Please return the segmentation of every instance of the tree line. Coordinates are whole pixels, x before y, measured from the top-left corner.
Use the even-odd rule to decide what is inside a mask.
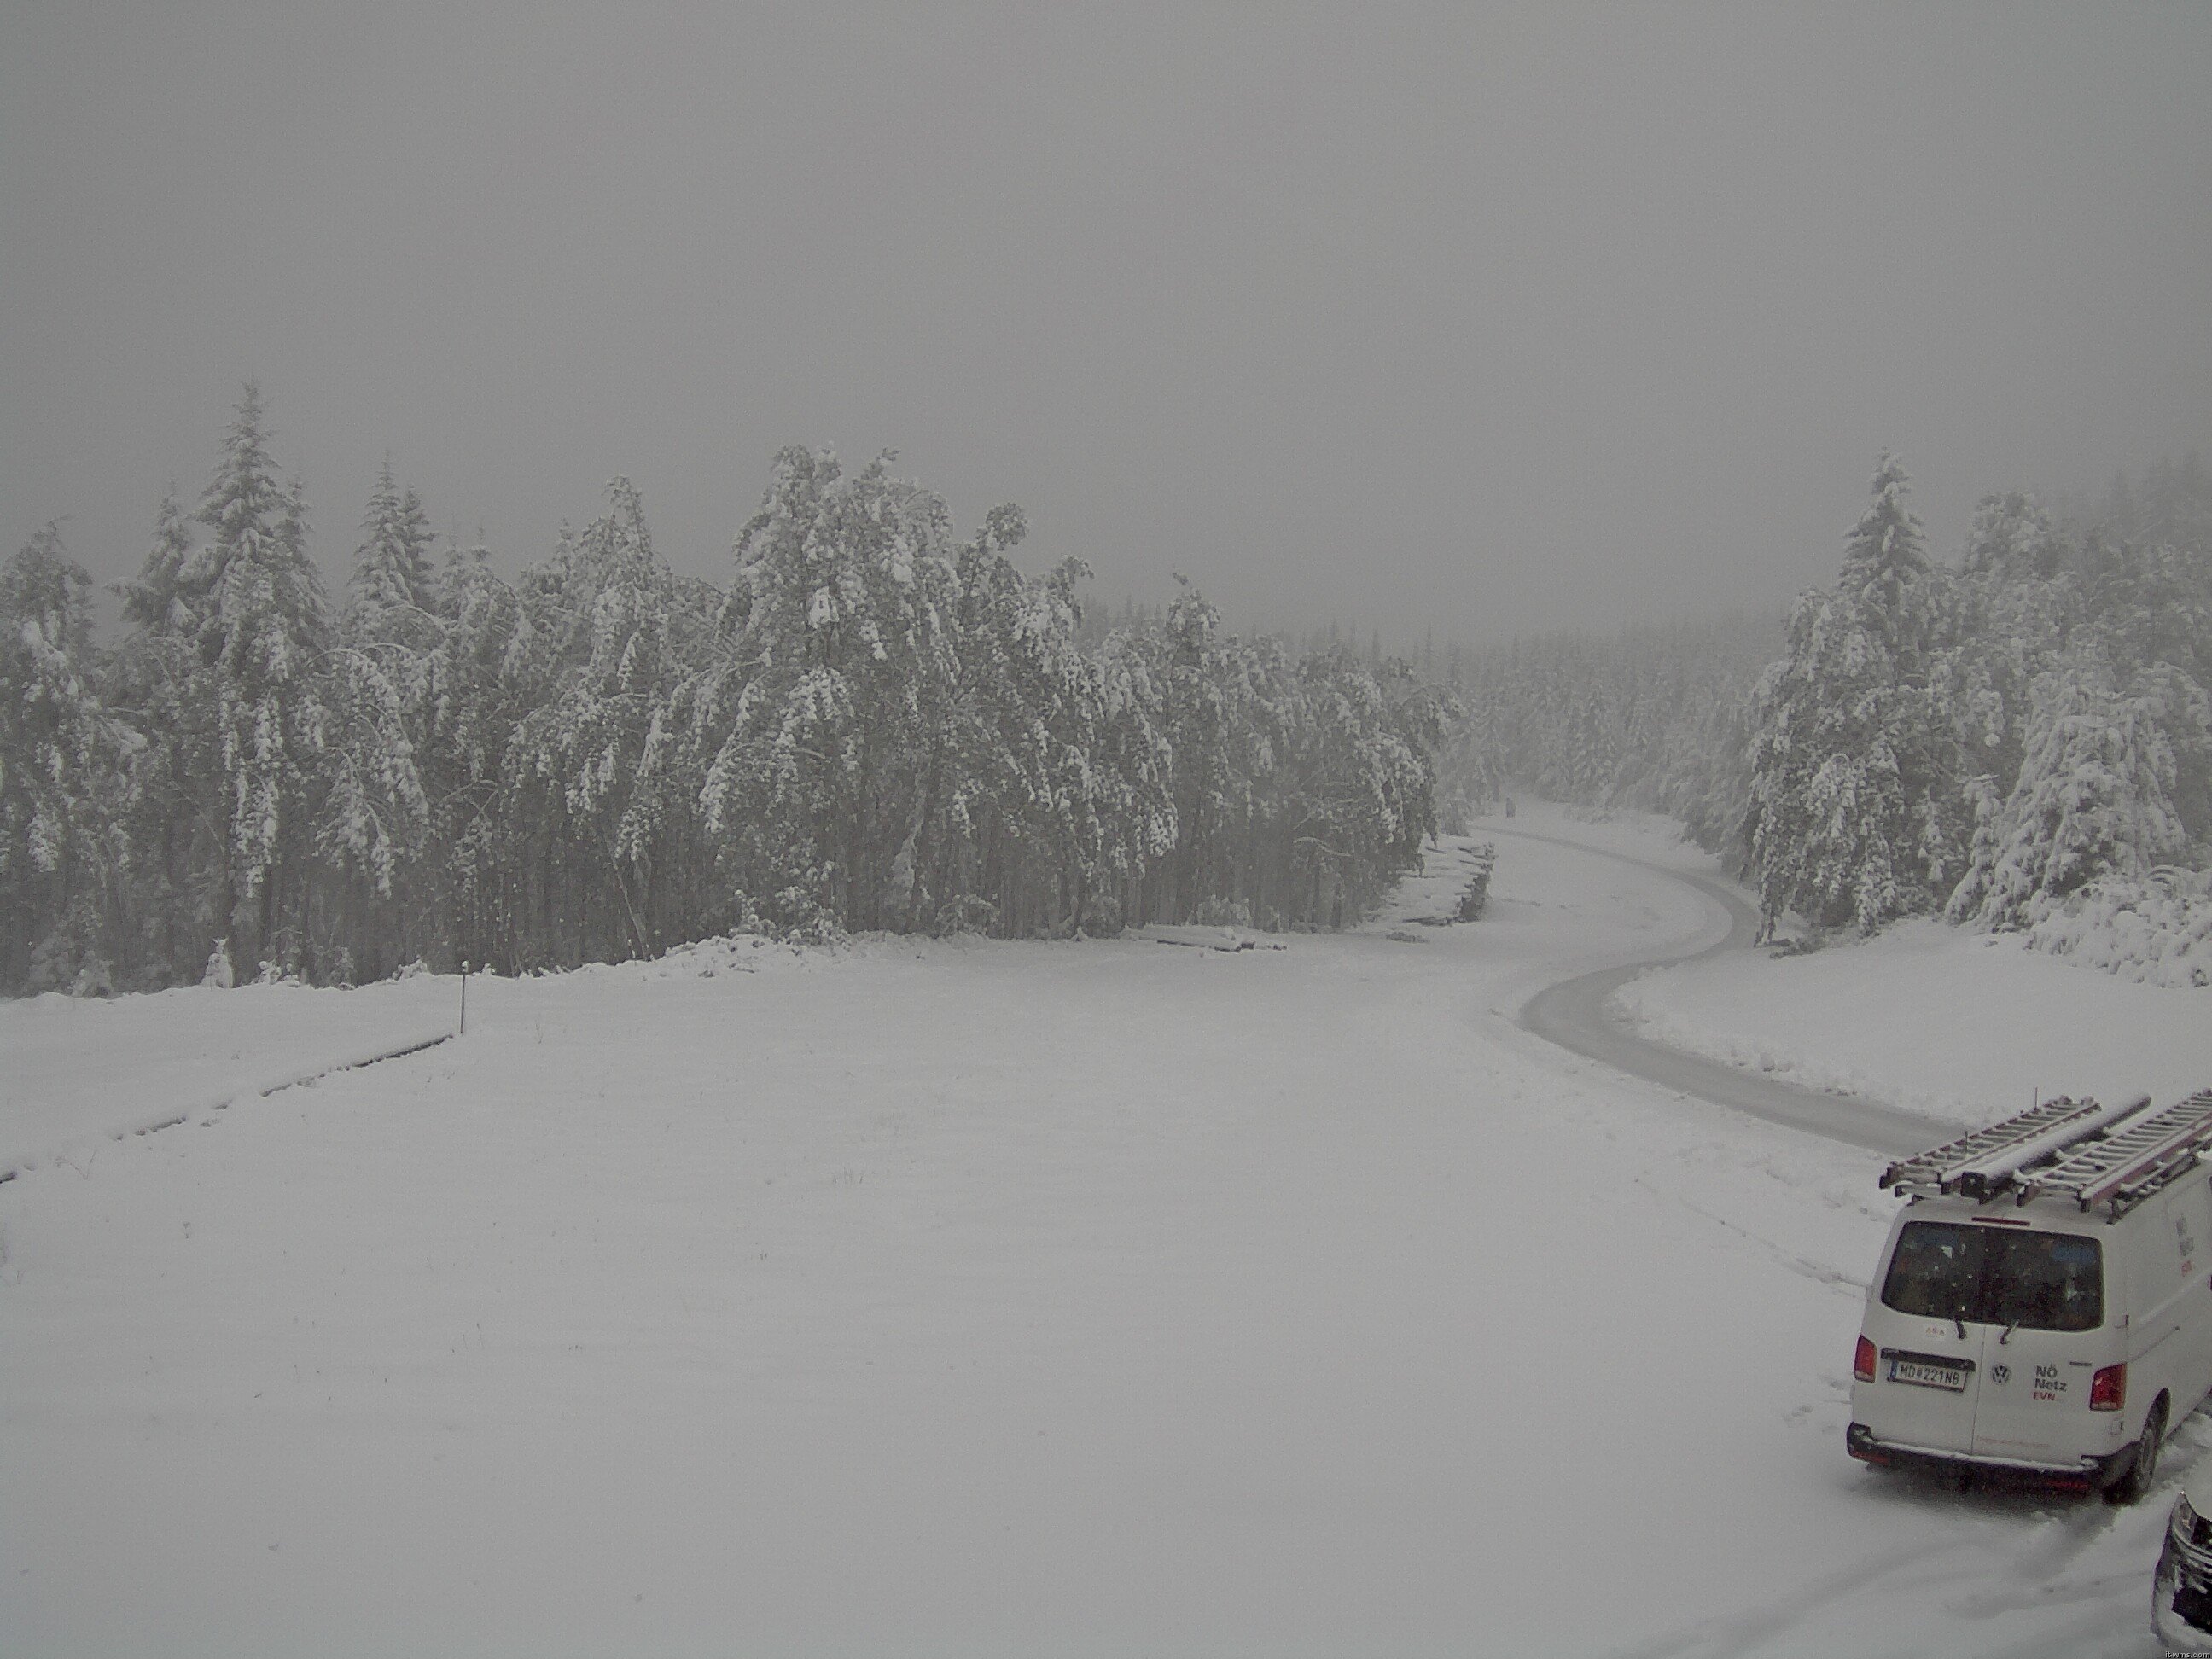
[[[481,548],[436,550],[422,502],[386,468],[373,491],[341,601],[332,604],[310,552],[307,505],[276,467],[259,393],[249,386],[196,511],[168,493],[141,574],[122,585],[124,635],[110,648],[94,637],[88,579],[48,526],[0,574],[0,988],[97,990],[286,975],[339,983],[468,960],[512,973],[647,955],[734,927],[818,938],[855,928],[1064,936],[1165,920],[1323,927],[1352,920],[1436,827],[1432,754],[1453,708],[1406,665],[1227,634],[1203,595],[1188,589],[1143,624],[1103,631],[1084,621],[1078,560],[1030,575],[1012,561],[1026,526],[1012,505],[962,538],[941,499],[877,460],[848,473],[831,453],[790,447],[775,457],[759,510],[738,534],[729,586],[677,576],[653,548],[639,491],[617,478],[600,516],[508,583]]]
[[[1931,559],[1902,466],[1885,454],[1833,584],[1803,593],[1781,628],[1761,617],[1520,641],[1485,653],[1451,652],[1445,680],[1466,707],[1439,756],[1444,821],[1515,784],[1567,802],[1668,812],[1756,884],[1769,931],[1792,915],[1813,931],[1871,932],[1899,915],[1929,913],[2070,948],[2063,915],[2130,913],[2134,932],[2165,932],[2169,946],[2212,953],[2212,481],[2194,459],[2116,477],[2100,502],[2073,500],[2056,515],[2021,491],[1985,496],[1956,562]]]
[[[1883,455],[1834,586],[1804,594],[1791,616],[1783,656],[1766,671],[1755,696],[1745,838],[1769,926],[1792,910],[1815,927],[1871,932],[1895,915],[1934,911],[1995,930],[2031,927],[2100,882],[2146,884],[2203,866],[2212,825],[2212,491],[2196,462],[2154,469],[2120,530],[2063,526],[2023,493],[1984,497],[1955,566],[1929,561],[1901,465]]]

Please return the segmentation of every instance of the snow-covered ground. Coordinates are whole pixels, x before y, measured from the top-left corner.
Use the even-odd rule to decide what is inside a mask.
[[[307,988],[295,984],[252,986],[228,991],[196,986],[114,1000],[75,1000],[56,993],[0,1003],[0,1049],[8,1058],[0,1095],[0,1170],[37,1168],[41,1159],[77,1161],[97,1156],[103,1140],[222,1107],[290,1082],[306,1072],[450,1033],[458,1016],[458,982],[424,976],[345,991]]]
[[[110,1000],[71,999],[58,993],[0,1002],[0,1052],[8,1060],[0,1085],[0,1172],[58,1160],[75,1164],[99,1154],[102,1143],[185,1118],[203,1121],[237,1100],[273,1091],[316,1074],[451,1036],[465,1013],[459,979],[423,974],[347,990],[307,988],[296,982],[248,985],[228,990],[198,986]],[[700,941],[657,962],[620,969],[629,976],[690,977],[781,969],[805,960],[802,952],[758,938]],[[470,988],[479,999],[491,981],[474,975]]]
[[[1706,902],[1662,875],[1569,848],[1502,838],[1489,915],[1472,927],[1370,929],[1234,954],[1132,939],[1062,945],[872,940],[830,953],[707,946],[670,963],[472,985],[465,1038],[265,1097],[240,1089],[445,1018],[453,980],[324,994],[270,988],[0,1010],[4,1143],[35,1165],[0,1191],[0,1646],[9,1654],[398,1652],[883,1654],[2141,1653],[2164,1495],[2139,1508],[1942,1492],[1863,1471],[1841,1449],[1861,1285],[1887,1217],[1871,1158],[1617,1078],[1521,1033],[1510,1017],[1531,983],[1711,926]],[[170,1130],[108,1138],[170,1101],[201,1108]],[[2169,1482],[2212,1442],[2199,1419],[2176,1438]],[[2008,1033],[1987,1025],[1954,1034],[1996,1061]],[[173,1071],[186,1039],[214,1056]]]

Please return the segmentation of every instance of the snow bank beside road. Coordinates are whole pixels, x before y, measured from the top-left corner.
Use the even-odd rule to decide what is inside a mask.
[[[2025,948],[2017,937],[1968,933],[1929,919],[1897,923],[1874,939],[1776,960],[1764,951],[1734,952],[1655,971],[1623,988],[1619,1003],[1646,1036],[1720,1061],[1976,1126],[2026,1108],[2034,1097],[2063,1093],[2113,1100],[2144,1093],[2166,1102],[2212,1085],[2212,990],[2146,986],[2088,971]]]
[[[2212,983],[2212,872],[2172,872],[2141,881],[2112,874],[2093,880],[2082,891],[2056,905],[2026,929],[2025,939],[2033,948],[2128,979],[2176,988],[2203,988]]]

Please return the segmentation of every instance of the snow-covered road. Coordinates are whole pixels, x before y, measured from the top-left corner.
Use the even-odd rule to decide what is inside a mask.
[[[476,982],[465,1039],[33,1169],[0,1192],[0,1646],[10,1654],[496,1652],[841,1654],[2142,1653],[2157,1510],[1937,1492],[1863,1472],[1841,1450],[1861,1283],[1887,1217],[1869,1154],[1737,1115],[1563,1054],[1511,1018],[1540,985],[1698,936],[1705,902],[1653,870],[1530,841],[1501,861],[1480,925],[1295,938],[1287,950],[1225,955],[1133,940],[1073,945],[870,941],[830,955],[720,951],[539,981]],[[160,1091],[129,1032],[184,1004],[151,998],[109,1009],[69,1087],[88,1105]],[[238,1064],[299,1058],[279,988],[225,994]],[[74,1012],[0,1008],[3,1043]],[[2182,1429],[2169,1480],[2203,1447],[2195,1422]]]
[[[1524,1028],[1565,1048],[1638,1078],[1773,1122],[1892,1157],[1911,1156],[1956,1133],[1955,1127],[1921,1114],[1798,1086],[1761,1073],[1733,1067],[1644,1036],[1610,1012],[1613,999],[1624,986],[1654,966],[1709,961],[1719,955],[1753,950],[1759,920],[1755,908],[1725,884],[1709,877],[1662,866],[1618,851],[1586,849],[1591,855],[1618,859],[1692,888],[1715,907],[1712,927],[1692,939],[1650,948],[1633,959],[1554,982],[1531,997],[1518,1015]],[[1486,824],[1484,833],[1575,846],[1561,837]]]

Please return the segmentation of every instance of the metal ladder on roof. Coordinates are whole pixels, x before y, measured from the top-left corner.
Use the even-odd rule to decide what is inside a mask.
[[[2111,1126],[2102,1136],[2071,1149],[2046,1169],[2039,1170],[2021,1185],[2019,1202],[2045,1194],[2073,1198],[2085,1212],[2104,1205],[2114,1218],[2197,1166],[2200,1152],[2212,1145],[2212,1090],[2208,1088],[2166,1108],[2142,1109]]]
[[[1879,1187],[1925,1196],[1962,1194],[1975,1200],[1990,1196],[2027,1164],[2064,1149],[2148,1104],[2148,1096],[2117,1107],[2106,1107],[2088,1097],[2078,1102],[2062,1095],[2008,1119],[1971,1133],[1913,1158],[1889,1164],[1879,1180]]]

